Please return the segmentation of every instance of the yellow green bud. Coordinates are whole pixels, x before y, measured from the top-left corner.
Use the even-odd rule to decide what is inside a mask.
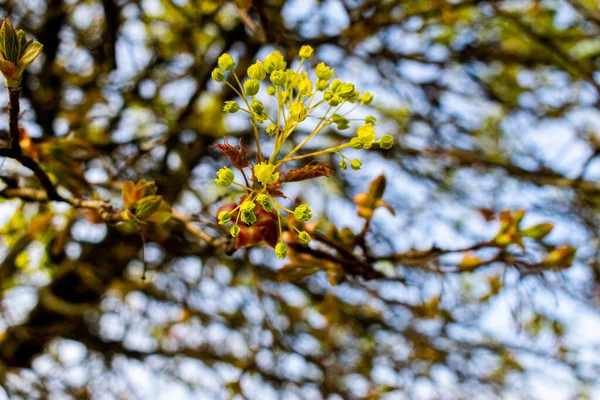
[[[230,228],[230,233],[233,238],[238,237],[241,230],[240,226],[236,224]]]
[[[287,255],[288,247],[285,243],[281,242],[280,242],[276,245],[275,250],[276,258],[285,259]]]
[[[375,140],[376,134],[374,129],[371,124],[366,124],[358,128],[357,132],[357,136],[361,139],[364,145],[364,148],[368,149],[371,147]]]
[[[300,94],[304,96],[310,96],[312,92],[312,83],[310,79],[306,78],[299,83],[298,88]]]
[[[251,80],[247,80],[244,82],[244,86],[245,94],[249,96],[254,96],[259,92],[260,88],[260,83],[259,81],[254,79],[249,79]]]
[[[332,117],[333,120],[336,124],[338,129],[343,130],[349,128],[349,120],[346,118],[338,114],[334,114]]]
[[[257,222],[257,218],[254,212],[252,211],[248,211],[246,212],[242,212],[241,215],[240,219],[247,225],[252,225]]]
[[[274,136],[277,132],[277,125],[275,124],[270,124],[266,129],[266,133],[271,136]]]
[[[279,172],[275,172],[275,165],[263,162],[255,165],[254,170],[254,175],[259,182],[264,185],[269,185],[273,184],[278,181],[279,177]]]
[[[272,73],[271,72],[270,78],[271,82],[275,85],[280,86],[284,84],[286,80],[286,77],[284,72],[279,70],[277,70]]]
[[[314,51],[312,47],[308,45],[303,45],[305,46],[302,46],[299,52],[300,57],[306,60],[310,59],[312,56]]]
[[[329,85],[329,82],[326,80],[319,79],[316,86],[317,88],[317,90],[321,91],[325,90]]]
[[[361,103],[367,105],[371,104],[371,103],[373,100],[373,95],[369,92],[364,92],[360,98]]]
[[[377,120],[376,119],[374,116],[367,116],[365,119],[365,123],[373,125],[375,125]]]
[[[350,83],[344,83],[340,85],[339,86],[337,91],[339,95],[345,98],[349,97],[355,90],[354,84]],[[332,83],[332,87],[333,89],[333,85]]]
[[[328,67],[325,63],[321,62],[316,67],[316,76],[321,80],[328,81],[333,78],[335,70]]]
[[[333,107],[340,105],[343,101],[343,100],[340,96],[336,95],[332,95],[327,101],[328,104]]]
[[[264,106],[262,102],[258,100],[253,100],[251,103],[251,108],[257,113],[261,114],[264,110]]]
[[[282,54],[278,51],[274,51],[274,52],[265,58],[264,65],[267,74],[271,74],[273,71],[280,70],[284,70],[287,64],[284,59]]]
[[[260,61],[257,61],[247,69],[247,74],[251,79],[260,80],[258,81],[265,79],[266,75],[266,72],[264,66]]]
[[[389,135],[384,135],[380,138],[379,143],[381,148],[384,149],[388,149],[392,148],[393,144],[394,144],[394,140],[393,136]]]
[[[292,119],[296,121],[300,121],[300,122],[305,120],[307,116],[307,111],[303,103],[295,103],[290,106],[290,115]]]
[[[347,96],[347,100],[352,103],[354,103],[359,99],[360,93],[359,91],[355,90],[354,90],[351,94]]]
[[[350,165],[353,170],[358,171],[362,166],[362,165],[361,161],[357,159],[353,159],[351,162],[351,165]]]
[[[268,86],[266,91],[268,95],[273,96],[276,94],[276,88],[273,86]]]
[[[298,240],[299,238],[300,243],[304,244],[308,244],[312,239],[310,235],[305,231],[301,231],[298,235]]]
[[[307,221],[311,219],[312,217],[312,212],[310,208],[307,204],[302,204],[298,206],[297,206],[294,211],[294,217],[299,221]]]
[[[268,212],[272,211],[273,208],[271,203],[269,200],[269,196],[266,194],[261,194],[256,197],[256,202],[262,206],[264,210]]]
[[[240,108],[238,103],[234,101],[226,101],[224,107],[223,106],[223,111],[224,111],[231,114],[236,113],[239,109]]]
[[[217,177],[214,182],[221,186],[227,187],[228,186],[232,183],[234,179],[234,174],[233,172],[230,168],[226,167],[222,167],[217,173]]]
[[[342,84],[342,81],[339,79],[334,79],[336,80],[332,81],[330,86],[332,91],[333,91],[336,93],[338,93],[338,91]]]
[[[215,68],[211,73],[211,76],[214,81],[219,82],[223,82],[225,79],[225,75],[223,71],[219,68]]]
[[[253,212],[255,208],[255,204],[253,201],[247,200],[240,205],[240,211],[245,212]]]
[[[235,65],[235,63],[233,59],[229,54],[225,53],[219,57],[218,60],[218,66],[223,70],[227,71],[232,70]]]
[[[226,211],[220,211],[217,217],[219,226],[220,225],[224,225],[228,223],[231,219],[232,216],[230,212]]]
[[[365,145],[362,139],[358,137],[355,137],[350,140],[350,145],[353,149],[360,150],[364,148],[365,146]]]
[[[339,165],[342,170],[346,170],[348,165],[346,161],[343,158],[339,163]]]

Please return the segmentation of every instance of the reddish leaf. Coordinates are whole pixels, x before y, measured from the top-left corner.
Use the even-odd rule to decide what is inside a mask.
[[[249,166],[250,164],[248,157],[247,152],[241,143],[241,138],[239,146],[233,146],[229,144],[225,137],[223,144],[217,143],[213,144],[213,147],[216,147],[224,153],[234,167],[240,170]]]
[[[334,171],[329,165],[323,164],[313,164],[297,169],[292,170],[288,172],[281,178],[281,182],[294,182],[306,180],[321,177],[328,177],[332,175]]]

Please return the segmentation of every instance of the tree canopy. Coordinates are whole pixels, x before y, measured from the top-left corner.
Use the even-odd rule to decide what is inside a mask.
[[[0,2],[0,67],[6,87],[0,94],[0,244],[0,399],[419,399],[500,398],[547,399],[600,398],[600,161],[600,4],[593,0],[381,0],[7,0]]]

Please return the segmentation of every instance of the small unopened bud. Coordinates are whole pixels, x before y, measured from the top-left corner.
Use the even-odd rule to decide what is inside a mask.
[[[218,185],[226,187],[230,185],[233,181],[235,176],[233,172],[230,168],[226,167],[222,167],[217,173],[217,177],[214,182],[218,184]]]
[[[312,56],[314,51],[312,47],[308,45],[303,45],[305,46],[302,46],[299,52],[300,57],[306,60],[310,59]]]
[[[220,225],[224,225],[228,223],[231,219],[232,216],[230,212],[226,211],[220,211],[217,217],[219,226]]]
[[[285,83],[286,77],[283,71],[277,70],[270,75],[270,79],[273,84],[279,86],[283,85]]]
[[[371,103],[373,100],[373,95],[369,92],[364,92],[360,98],[361,103],[367,105],[371,104]]]
[[[255,63],[249,67],[248,67],[247,71],[248,77],[252,79],[259,80],[259,81],[265,79],[266,75],[266,72],[264,66],[260,61],[256,61],[256,63]]]
[[[335,70],[330,68],[325,64],[322,62],[317,65],[316,70],[316,76],[321,80],[329,81],[329,80],[333,78]]]
[[[287,255],[288,247],[285,243],[281,242],[280,242],[276,245],[275,250],[276,258],[285,259]]]
[[[225,75],[223,71],[219,68],[216,68],[211,72],[211,76],[214,81],[219,82],[223,82],[225,78]]]
[[[264,110],[264,105],[261,101],[257,100],[253,100],[251,103],[251,107],[256,113],[261,114]]]
[[[260,88],[260,83],[259,81],[254,79],[249,79],[251,80],[246,80],[244,83],[244,90],[246,95],[250,96],[254,96],[259,92]]]
[[[224,111],[231,114],[236,113],[239,109],[240,108],[237,102],[233,101],[227,101],[224,106],[223,108],[223,112]]]
[[[361,161],[357,159],[353,159],[351,162],[351,168],[356,171],[358,171],[362,166],[362,165]]]
[[[230,233],[233,238],[238,237],[241,230],[240,226],[236,224],[230,228]]]
[[[393,147],[394,142],[394,138],[390,135],[384,135],[380,138],[379,143],[381,148],[384,149],[389,149]]]
[[[294,216],[297,220],[302,222],[310,220],[312,217],[312,212],[310,208],[307,204],[302,204],[298,206],[297,206],[294,211]]]
[[[222,69],[226,71],[232,70],[235,65],[235,63],[233,59],[229,54],[225,53],[219,57],[218,60],[218,66]]]
[[[308,244],[312,239],[310,235],[305,231],[301,231],[298,236],[298,240],[303,244]]]

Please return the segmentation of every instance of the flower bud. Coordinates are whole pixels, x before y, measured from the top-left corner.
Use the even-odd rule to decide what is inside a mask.
[[[261,114],[264,110],[264,105],[261,101],[257,100],[253,100],[250,105],[253,111],[254,110],[256,113]]]
[[[338,94],[343,97],[349,97],[355,90],[354,84],[350,83],[344,83],[339,86],[338,90]]]
[[[224,225],[230,222],[232,216],[230,212],[226,211],[222,211],[220,212],[219,212],[217,217],[219,226],[220,225]]]
[[[317,88],[317,90],[321,91],[325,90],[329,85],[329,82],[326,80],[319,79],[316,86]]]
[[[376,119],[374,116],[368,116],[365,118],[365,122],[366,124],[375,125],[377,120]]]
[[[276,245],[275,250],[276,258],[285,259],[287,255],[288,247],[285,243],[281,242],[280,242]]]
[[[325,63],[322,62],[317,65],[316,70],[316,76],[321,80],[328,81],[333,78],[335,70],[328,67]]]
[[[364,144],[364,149],[368,149],[371,147],[375,140],[376,135],[375,131],[372,126],[373,125],[367,124],[365,124],[357,129],[357,136],[361,139]]]
[[[307,116],[307,112],[305,106],[301,103],[294,103],[290,108],[290,116],[293,120],[301,122],[305,120]]]
[[[351,168],[356,171],[358,171],[362,166],[362,165],[361,161],[357,159],[353,159],[351,162]]]
[[[339,93],[338,91],[342,84],[342,81],[338,79],[335,79],[331,84],[330,86],[332,91],[335,93]]]
[[[223,106],[223,111],[224,111],[231,114],[236,113],[239,109],[240,108],[237,102],[233,101],[226,101],[224,107]]]
[[[225,78],[225,75],[223,71],[219,68],[216,68],[211,72],[211,76],[214,81],[219,82],[223,82]]]
[[[300,57],[306,60],[309,60],[312,56],[314,51],[312,47],[308,45],[303,45],[305,46],[302,46],[299,52]]]
[[[294,211],[294,217],[299,221],[307,221],[311,219],[312,217],[312,212],[308,205],[306,204],[302,204],[298,206],[297,206]]]
[[[268,212],[272,211],[273,208],[271,203],[269,200],[269,196],[266,194],[261,194],[256,197],[256,202],[262,206],[264,210]]]
[[[336,124],[338,129],[340,130],[344,130],[348,128],[349,128],[349,120],[346,118],[338,114],[334,114],[332,117],[333,120]]]
[[[265,79],[266,75],[266,73],[265,69],[263,65],[260,61],[257,60],[254,64],[249,67],[248,66],[247,73],[248,77],[255,80],[260,80],[258,81]]]
[[[346,161],[343,158],[339,163],[339,165],[342,170],[346,170],[348,165]]]
[[[233,59],[229,54],[225,53],[219,57],[218,60],[218,66],[223,70],[227,71],[232,70],[235,65],[235,63]]]
[[[286,77],[284,72],[282,71],[276,70],[270,75],[270,79],[273,84],[279,86],[283,85],[285,83]]]
[[[268,56],[267,56],[264,62],[264,66],[267,74],[271,74],[273,72],[277,70],[284,70],[287,64],[284,59],[282,54],[278,51],[275,51]]]
[[[259,182],[264,185],[269,185],[273,184],[278,181],[279,177],[279,172],[275,172],[275,165],[263,162],[255,165],[254,170],[254,175]]]
[[[360,98],[361,103],[367,105],[371,104],[373,100],[373,95],[369,92],[364,92]]]
[[[350,145],[353,149],[360,150],[364,148],[365,147],[364,143],[362,139],[358,137],[355,137],[350,140]]]
[[[268,95],[273,96],[276,94],[276,88],[273,86],[268,86],[266,91]]]
[[[393,136],[389,135],[386,134],[381,137],[379,141],[380,147],[383,149],[388,149],[392,148],[393,144],[394,144],[394,140]]]
[[[298,239],[300,243],[304,244],[308,244],[312,239],[310,235],[305,231],[301,231],[298,235]]]
[[[343,101],[343,100],[340,96],[336,95],[332,95],[327,101],[328,104],[333,107],[340,105]]]
[[[298,87],[299,93],[304,96],[310,96],[312,92],[312,83],[310,79],[306,78],[305,78],[299,83]]]
[[[347,95],[347,100],[352,103],[354,103],[359,99],[360,93],[359,91],[355,90],[348,96]]]
[[[241,212],[241,216],[240,218],[245,224],[249,226],[254,224],[257,222],[257,218],[254,212],[252,211]]]
[[[249,79],[251,80],[247,80],[244,82],[244,86],[245,94],[249,96],[254,96],[259,92],[260,88],[260,83],[259,81],[254,79]]]
[[[245,212],[253,212],[255,208],[255,204],[253,201],[247,200],[240,205],[240,211]]]
[[[238,237],[241,230],[240,226],[236,224],[230,228],[230,233],[233,238]]]
[[[277,132],[277,125],[275,124],[270,124],[266,129],[266,133],[270,136],[274,136]]]
[[[221,186],[227,187],[228,186],[232,183],[234,179],[234,174],[233,172],[230,168],[226,167],[222,167],[217,173],[217,177],[214,182]]]

